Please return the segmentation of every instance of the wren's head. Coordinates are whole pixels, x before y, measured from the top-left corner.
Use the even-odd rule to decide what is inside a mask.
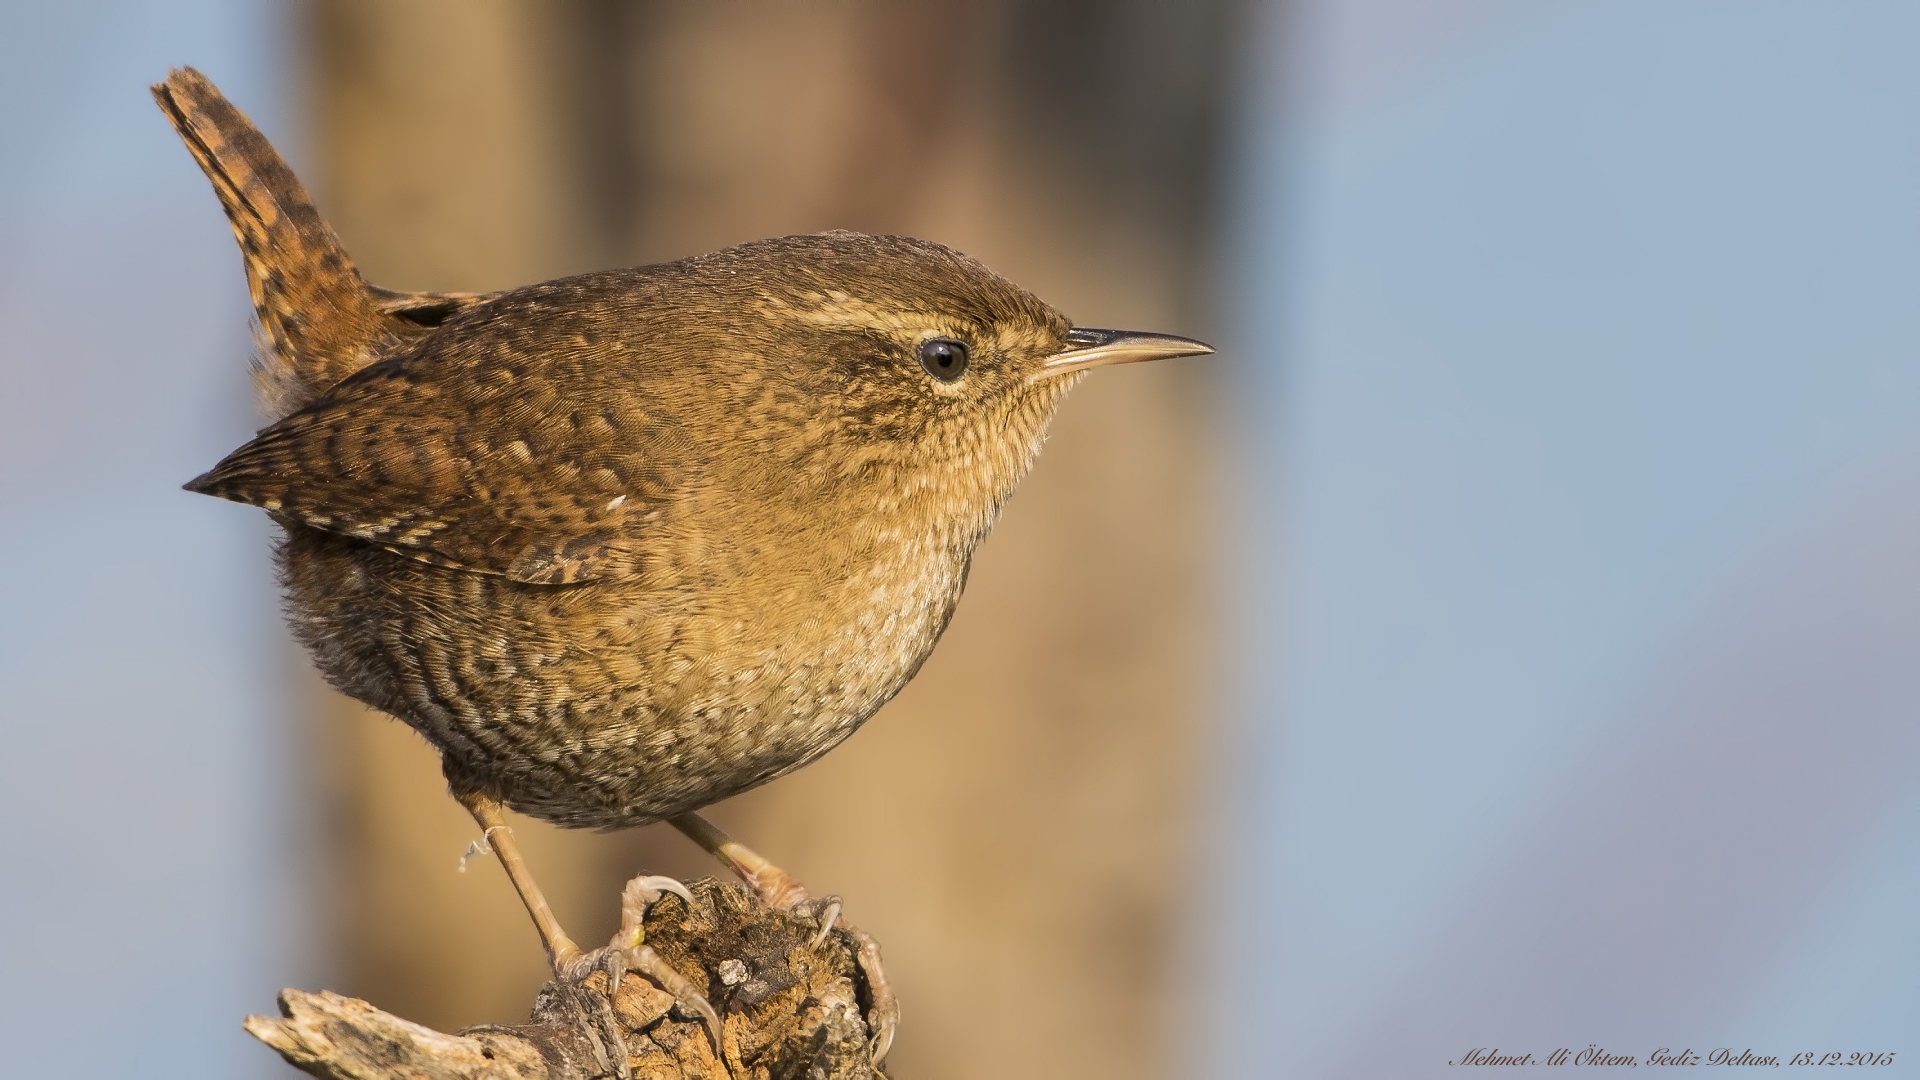
[[[752,282],[752,296],[732,328],[755,342],[759,357],[777,369],[757,373],[748,413],[772,420],[785,431],[763,430],[770,454],[806,482],[846,491],[863,487],[879,500],[876,510],[952,518],[976,531],[988,525],[996,508],[1030,466],[1063,393],[1093,366],[1212,352],[1195,340],[1159,335],[1073,328],[1062,314],[965,255],[938,244],[906,238],[835,232],[757,242],[693,260],[701,277],[716,271]]]

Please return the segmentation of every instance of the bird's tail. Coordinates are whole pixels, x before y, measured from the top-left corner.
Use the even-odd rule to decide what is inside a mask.
[[[151,89],[155,99],[213,185],[242,250],[249,288],[258,323],[254,377],[265,409],[276,418],[291,412],[368,362],[381,322],[373,296],[330,227],[324,222],[296,175],[249,119],[197,70],[181,67]]]
[[[249,288],[258,323],[254,376],[265,410],[276,419],[296,410],[406,339],[424,334],[453,311],[488,298],[477,294],[397,294],[367,284],[289,166],[254,125],[203,75],[191,67],[173,70],[165,81],[152,87],[153,96],[215,188],[242,250]]]

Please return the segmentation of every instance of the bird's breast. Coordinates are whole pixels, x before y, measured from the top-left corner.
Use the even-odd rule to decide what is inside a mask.
[[[737,621],[722,634],[737,643],[726,679],[735,683],[762,682],[767,710],[760,718],[762,751],[772,757],[796,755],[795,767],[837,742],[899,691],[927,657],[945,627],[964,584],[967,554],[936,535],[884,531],[845,557],[824,556],[782,583],[754,582],[745,591],[751,599],[736,608]]]

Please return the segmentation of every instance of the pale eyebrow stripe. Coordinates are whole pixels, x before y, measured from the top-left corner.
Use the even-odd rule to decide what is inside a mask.
[[[838,290],[803,294],[804,306],[797,306],[778,296],[764,295],[758,309],[761,314],[780,314],[807,324],[840,329],[925,330],[950,334],[955,328],[948,325],[948,320],[930,311],[881,307]]]

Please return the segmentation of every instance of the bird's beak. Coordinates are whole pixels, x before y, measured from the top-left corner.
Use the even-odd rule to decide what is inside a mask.
[[[1175,357],[1209,354],[1215,351],[1211,346],[1193,339],[1152,333],[1083,328],[1074,328],[1066,336],[1066,349],[1049,357],[1033,377],[1034,382],[1098,366],[1142,362]]]

